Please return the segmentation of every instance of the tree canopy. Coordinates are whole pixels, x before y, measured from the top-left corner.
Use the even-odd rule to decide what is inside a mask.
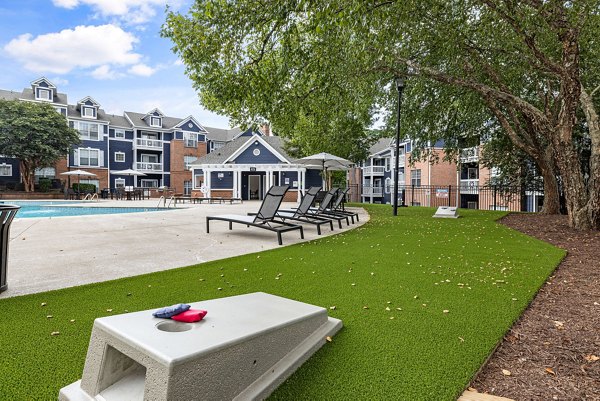
[[[20,162],[21,172],[26,191],[34,191],[34,175],[36,169],[51,166],[67,155],[71,146],[80,142],[79,133],[68,126],[66,118],[57,112],[50,104],[29,102],[16,100],[11,101],[0,99],[0,154],[12,157],[18,158]]]
[[[391,83],[395,76],[409,77],[403,104],[402,133],[423,143],[444,138],[450,150],[463,138],[498,135],[507,137],[514,147],[531,158],[542,173],[550,213],[558,211],[558,186],[562,184],[571,224],[579,228],[600,228],[600,126],[597,115],[599,47],[597,37],[600,20],[597,0],[583,0],[575,2],[531,0],[405,0],[401,1],[361,0],[334,0],[323,2],[308,0],[286,0],[271,2],[256,0],[197,0],[186,15],[169,13],[162,33],[174,42],[174,50],[183,61],[203,104],[209,109],[229,115],[235,123],[271,122],[274,130],[303,144],[363,143],[369,139],[368,130],[376,120],[384,119],[390,133],[394,124],[395,89]],[[585,119],[583,136],[575,134],[579,114]],[[587,165],[581,159],[587,145],[590,157]]]

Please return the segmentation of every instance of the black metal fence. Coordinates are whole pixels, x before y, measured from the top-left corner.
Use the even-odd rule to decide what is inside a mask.
[[[540,210],[543,204],[543,189],[514,186],[491,185],[487,186],[429,186],[399,185],[398,204],[404,206],[425,206],[432,207],[447,206],[463,208],[486,210],[521,211],[536,212]],[[363,202],[368,202],[372,201],[378,203],[390,203],[393,196],[393,187],[386,188],[374,187],[361,187]]]

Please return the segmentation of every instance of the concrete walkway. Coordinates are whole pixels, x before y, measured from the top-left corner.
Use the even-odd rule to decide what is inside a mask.
[[[80,285],[175,268],[279,247],[275,232],[235,224],[232,231],[228,231],[228,223],[216,221],[211,222],[211,234],[206,234],[205,217],[209,215],[230,214],[244,214],[257,211],[260,205],[259,201],[250,201],[243,204],[203,204],[199,205],[179,204],[175,210],[157,212],[69,217],[15,219],[11,227],[10,251],[7,277],[8,289],[0,294],[2,298]],[[157,200],[139,201],[103,201],[85,204],[87,206],[120,207],[156,207]],[[298,231],[282,233],[284,246],[301,242]],[[305,225],[305,241],[319,238],[313,225]],[[344,227],[342,231],[355,228],[367,221],[369,217],[363,209],[356,209],[360,214],[360,223]],[[334,232],[323,226],[323,236],[342,232],[335,224]],[[295,203],[283,203],[282,208],[296,207]]]

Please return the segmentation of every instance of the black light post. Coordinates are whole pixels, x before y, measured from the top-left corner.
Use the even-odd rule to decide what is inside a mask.
[[[398,186],[399,164],[399,151],[400,129],[400,120],[401,104],[402,94],[404,87],[404,78],[395,77],[395,82],[398,93],[397,123],[396,132],[395,155],[394,183],[393,214],[395,216],[397,216],[398,202]]]

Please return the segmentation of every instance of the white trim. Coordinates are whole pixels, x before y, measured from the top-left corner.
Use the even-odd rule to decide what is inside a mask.
[[[202,130],[204,132],[200,132],[203,134],[207,134],[209,132],[191,115],[188,116],[183,119],[176,125],[171,129],[175,130],[177,128],[181,128],[183,129],[180,129],[185,131],[182,127],[182,125],[190,120],[192,120],[196,126]]]
[[[124,178],[115,178],[115,187],[125,187],[125,184],[126,182]],[[122,183],[122,185],[117,185],[120,183]]]
[[[162,128],[162,118],[160,117],[151,115],[150,118],[150,122],[149,126],[152,127],[158,128]],[[155,120],[159,121],[157,122],[159,123],[155,124]]]
[[[166,116],[165,115],[162,111],[157,108],[154,108],[154,109],[148,112],[142,119],[144,119],[149,116],[151,116],[154,112],[158,112],[158,114],[162,117]]]
[[[9,174],[0,174],[0,176],[5,177],[11,177],[13,174],[13,167],[11,164],[3,163],[1,165],[0,163],[0,168],[10,167],[9,168]]]
[[[86,97],[82,99],[77,103],[86,107],[85,102],[89,100],[91,102],[95,105],[93,106],[99,107],[100,105],[97,101],[90,96],[86,96]],[[90,107],[94,107],[92,106],[87,106]]]
[[[125,152],[116,151],[118,152],[114,152],[114,162],[126,162],[126,156]],[[117,155],[121,155],[123,156],[123,160],[117,160]]]
[[[114,138],[117,139],[126,139],[126,134],[125,129],[120,129],[114,128]],[[122,133],[122,136],[117,136],[117,133]]]
[[[249,140],[242,145],[230,156],[222,162],[224,164],[234,160],[242,153],[247,149],[256,141],[258,141],[277,158],[281,161],[290,164],[290,161],[288,160],[271,146],[260,136],[254,133],[249,139]]]
[[[54,89],[56,89],[56,85],[55,85],[45,77],[43,76],[31,82],[30,85],[35,86],[39,86],[39,82],[44,81],[48,84],[48,87],[50,87]]]
[[[90,167],[102,167],[103,165],[103,160],[100,158],[103,158],[103,151],[100,149],[88,147],[86,148],[77,148],[77,155],[76,160],[74,160],[77,166]],[[97,165],[93,165],[89,164],[90,156],[90,152],[93,152],[91,151],[96,151],[98,155],[97,157],[98,163]],[[88,164],[86,165],[82,165],[81,162],[81,151],[83,150],[88,151]]]
[[[82,111],[81,112],[81,116],[84,118],[91,118],[95,119],[97,116],[96,109],[94,106],[90,106],[82,105],[81,107]],[[86,112],[91,111],[91,115],[86,114],[88,113]]]
[[[52,95],[53,90],[48,88],[42,87],[37,87],[34,89],[35,93],[35,98],[36,100],[47,101],[52,101],[53,96]],[[47,97],[43,97],[39,96],[43,92],[47,93]]]

